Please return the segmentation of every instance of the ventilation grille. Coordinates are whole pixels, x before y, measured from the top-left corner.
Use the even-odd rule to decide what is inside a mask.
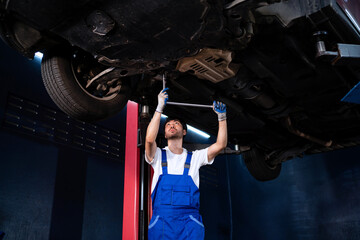
[[[204,67],[203,67],[197,63],[195,64],[190,65],[190,68],[195,72],[202,73],[200,74],[207,72],[208,70]]]
[[[54,143],[64,144],[70,147],[80,149],[84,151],[97,154],[120,161],[121,152],[120,145],[120,134],[116,132],[97,125],[87,123],[73,119],[62,112],[45,107],[37,103],[27,100],[26,100],[14,95],[9,95],[8,97],[4,119],[2,124],[4,128],[12,130],[29,135],[35,136]]]

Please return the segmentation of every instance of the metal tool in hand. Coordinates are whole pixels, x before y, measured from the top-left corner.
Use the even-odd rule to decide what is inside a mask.
[[[175,105],[182,106],[193,107],[210,108],[212,109],[213,107],[213,105],[209,105],[197,104],[186,103],[174,102],[167,101],[166,105]],[[165,73],[164,75],[163,73],[163,89],[167,88],[166,87]]]

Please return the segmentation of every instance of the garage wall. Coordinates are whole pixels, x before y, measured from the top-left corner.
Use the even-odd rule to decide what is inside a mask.
[[[76,240],[83,239],[121,239],[122,227],[123,172],[124,168],[123,162],[118,162],[95,156],[91,156],[81,151],[59,147],[6,133],[0,133],[0,150],[1,154],[0,169],[0,229],[6,233],[5,240],[22,239],[20,240],[72,239]]]
[[[122,238],[123,197],[123,179],[124,165],[116,162],[104,162],[103,159],[94,156],[88,159],[87,176],[85,195],[85,200],[82,231],[82,240],[112,239],[117,240]]]
[[[43,240],[48,239],[49,234],[54,190],[57,154],[58,152],[56,148],[52,146],[39,144],[5,133],[0,133],[1,142],[0,147],[1,158],[0,163],[0,229],[6,233],[5,239],[36,239]]]
[[[218,156],[211,166],[205,166],[200,169],[200,209],[205,227],[205,240],[223,240],[230,239],[231,231],[231,204],[229,192],[228,177],[228,165],[224,156]]]
[[[93,150],[91,144],[86,148],[81,148],[79,144],[67,143],[64,138],[53,133],[59,129],[69,131],[69,140],[76,135],[83,137],[89,137],[89,131],[78,132],[76,127],[66,129],[58,122],[42,116],[45,111],[49,115],[53,110],[57,111],[57,119],[64,120],[62,114],[53,103],[47,94],[41,80],[39,61],[30,61],[6,46],[0,40],[0,79],[1,83],[0,96],[0,230],[6,233],[4,240],[23,240],[62,239],[73,240],[121,239],[122,232],[123,182],[124,160],[121,154],[117,157],[107,157],[99,151]],[[119,152],[123,152],[125,131],[125,111],[110,119],[96,123],[97,129],[120,139],[118,144]],[[39,105],[39,114],[31,115],[33,111],[30,106]],[[95,125],[84,125],[87,131]],[[71,122],[70,126],[75,126],[75,122]]]
[[[360,164],[359,160],[360,148],[355,148],[305,157],[301,159],[295,159],[284,163],[280,177],[275,180],[267,182],[258,182],[250,176],[240,157],[229,159],[231,182],[231,192],[233,219],[233,239],[258,239],[265,240],[300,239],[360,239]]]

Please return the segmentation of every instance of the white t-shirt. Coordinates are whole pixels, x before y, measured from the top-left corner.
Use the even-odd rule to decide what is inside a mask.
[[[208,148],[206,148],[201,150],[197,150],[193,152],[189,170],[189,174],[192,178],[197,187],[199,188],[199,170],[201,166],[212,164],[214,160],[208,161],[207,152]],[[184,166],[186,161],[187,155],[187,150],[183,148],[182,154],[175,154],[170,151],[167,146],[165,147],[167,159],[167,166],[168,174],[178,175],[182,175],[184,170]],[[147,157],[145,153],[145,160],[153,167],[154,173],[152,181],[151,191],[152,193],[157,183],[159,177],[162,173],[162,164],[161,166],[162,158],[162,153],[160,148],[157,148],[154,159],[151,164]]]

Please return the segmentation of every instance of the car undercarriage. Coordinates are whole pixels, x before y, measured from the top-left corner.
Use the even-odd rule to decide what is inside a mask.
[[[224,102],[228,109],[229,142],[242,153],[249,171],[256,179],[264,181],[276,178],[280,172],[282,162],[306,154],[311,154],[344,148],[360,144],[360,106],[353,103],[348,103],[340,100],[360,81],[359,53],[360,33],[356,24],[360,16],[352,15],[351,6],[360,11],[359,5],[340,0],[314,0],[262,1],[258,0],[212,1],[201,0],[165,1],[59,1],[0,1],[0,32],[4,42],[31,59],[36,51],[45,52],[41,70],[45,86],[55,103],[66,113],[73,117],[87,121],[94,121],[114,115],[121,110],[129,98],[155,111],[157,95],[163,87],[163,76],[169,89],[170,101],[189,103],[211,104],[214,99]],[[213,134],[217,131],[216,116],[208,109],[168,105],[165,114],[184,118],[189,124]]]

